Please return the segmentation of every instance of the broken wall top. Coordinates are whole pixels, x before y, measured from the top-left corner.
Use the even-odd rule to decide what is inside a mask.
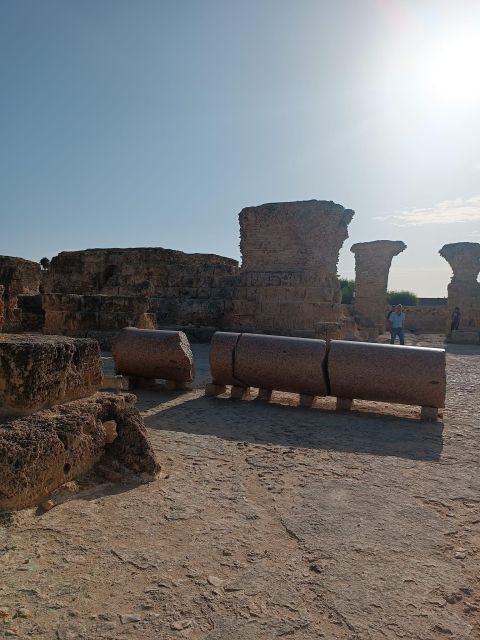
[[[348,236],[348,226],[355,212],[331,201],[304,201],[273,203],[244,208],[239,214],[241,238],[240,245],[242,257],[242,271],[268,271],[309,270],[322,271],[326,274],[336,274],[339,250]]]
[[[221,286],[220,278],[237,273],[238,261],[213,254],[190,253],[160,248],[113,248],[111,249],[92,249],[60,253],[52,259],[44,287],[45,291],[55,293],[124,295],[156,295],[161,289],[171,286]]]
[[[41,275],[41,269],[40,264],[32,261],[17,257],[7,256],[0,256],[0,284],[4,286],[4,296],[8,298],[23,294],[38,294],[40,285]]]

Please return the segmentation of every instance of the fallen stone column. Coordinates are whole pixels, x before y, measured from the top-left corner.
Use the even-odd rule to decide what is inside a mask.
[[[446,380],[446,368],[445,351],[441,349],[402,346],[333,340],[330,345],[328,360],[328,373],[330,385],[330,394],[340,399],[360,399],[421,406],[425,407],[440,408],[445,406]]]
[[[232,392],[233,397],[241,397],[236,388],[247,389],[251,387],[259,388],[264,392],[260,395],[267,397],[267,390],[275,390],[295,393],[310,397],[327,395],[327,384],[324,368],[327,348],[325,342],[321,340],[253,334],[217,332],[212,341],[210,352],[210,363],[213,386],[219,389],[209,387],[206,392],[213,395],[227,385],[231,385],[235,388]]]
[[[63,484],[91,470],[98,461],[107,464],[114,459],[131,472],[148,474],[152,478],[158,472],[159,467],[149,443],[143,421],[135,406],[136,397],[132,395],[115,395],[100,393],[89,398],[68,403],[24,417],[13,419],[0,425],[0,510],[14,510],[34,506]]]
[[[102,368],[99,347],[95,340],[50,336],[16,335],[1,335],[0,340],[0,415],[25,415],[57,404],[92,395],[100,388],[102,379]]]
[[[136,378],[159,379],[181,383],[191,382],[194,378],[193,356],[187,336],[182,331],[152,330],[129,327],[119,332],[112,345],[112,350],[115,366],[115,373]]]

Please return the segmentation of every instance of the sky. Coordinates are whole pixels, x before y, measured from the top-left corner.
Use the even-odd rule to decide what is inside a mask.
[[[380,239],[403,240],[408,248],[393,261],[388,287],[411,290],[422,296],[445,296],[451,268],[437,253],[444,243],[480,240],[480,1],[474,0],[129,0],[0,0],[0,253],[37,260],[67,250],[101,247],[158,246],[192,252],[209,252],[240,259],[238,214],[243,207],[270,202],[316,199],[334,201],[356,211],[338,263],[340,276],[354,277],[353,243]]]

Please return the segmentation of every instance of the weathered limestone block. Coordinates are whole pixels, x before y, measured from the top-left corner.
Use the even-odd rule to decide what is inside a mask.
[[[445,406],[446,380],[446,369],[445,350],[439,349],[359,342],[339,341],[331,341],[328,359],[328,372],[331,395],[346,399],[360,399],[440,408]]]
[[[439,253],[451,266],[453,273],[452,279],[448,287],[448,319],[447,334],[450,329],[450,318],[454,309],[457,305],[461,311],[460,329],[474,332],[480,330],[480,284],[477,280],[480,269],[480,243],[468,242],[461,242],[444,245]]]
[[[17,305],[17,298],[21,295],[35,295],[39,293],[39,289],[41,277],[41,268],[39,264],[31,261],[16,257],[4,256],[0,256],[0,286],[3,287],[3,303],[4,313],[4,330],[13,330],[17,326],[21,327],[22,316],[22,312]],[[0,329],[2,324],[0,311]]]
[[[327,395],[327,385],[325,373],[326,344],[323,340],[251,334],[244,333],[240,334],[217,332],[212,342],[210,352],[210,362],[213,385],[221,385],[231,384],[236,387],[254,387],[262,389],[276,390],[315,396]]]
[[[88,396],[94,393],[100,388],[102,377],[102,368],[98,344],[95,340],[67,338],[55,336],[9,335],[0,335],[0,414],[9,415],[17,415],[28,414],[53,405]]]
[[[355,257],[355,269],[356,273],[355,284],[355,299],[354,304],[355,314],[371,319],[380,334],[385,330],[385,309],[389,271],[393,257],[405,250],[406,246],[402,241],[377,240],[377,241],[357,243],[350,248]]]
[[[315,323],[322,321],[338,321],[341,314],[340,300],[341,296],[337,273],[338,253],[348,234],[348,225],[355,213],[332,202],[311,200],[313,201],[274,203],[243,209],[240,214],[242,269],[237,279],[231,306],[226,308],[226,326],[244,330],[273,332],[290,334],[296,330],[314,330]]]
[[[71,402],[21,418],[0,424],[0,510],[14,510],[33,506],[39,503],[50,493],[66,482],[87,472],[98,462],[108,462],[114,460],[135,473],[144,473],[153,478],[160,468],[149,443],[142,418],[134,406],[136,399],[133,395],[114,395],[102,393],[87,399]],[[112,422],[117,436],[113,438]]]
[[[188,339],[182,331],[159,331],[128,327],[119,332],[113,343],[112,348],[116,374],[142,378],[173,380],[179,382],[192,382],[194,375],[193,356]]]
[[[127,326],[138,326],[142,328],[155,328],[155,317],[150,311],[151,303],[150,298],[143,296],[127,296],[83,295],[56,293],[47,293],[42,296],[45,315],[44,333],[61,334],[84,334],[88,331],[109,331],[121,329]]]

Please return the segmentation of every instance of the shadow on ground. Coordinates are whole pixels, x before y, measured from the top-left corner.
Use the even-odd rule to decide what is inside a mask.
[[[195,396],[181,403],[169,405],[165,403],[158,406],[158,411],[145,416],[145,422],[152,429],[211,436],[233,441],[363,453],[382,456],[393,456],[418,460],[438,461],[441,455],[443,446],[443,422],[425,423],[418,420],[358,411],[338,412],[316,408],[311,409],[278,404],[266,404],[256,401],[233,401],[229,399]]]

